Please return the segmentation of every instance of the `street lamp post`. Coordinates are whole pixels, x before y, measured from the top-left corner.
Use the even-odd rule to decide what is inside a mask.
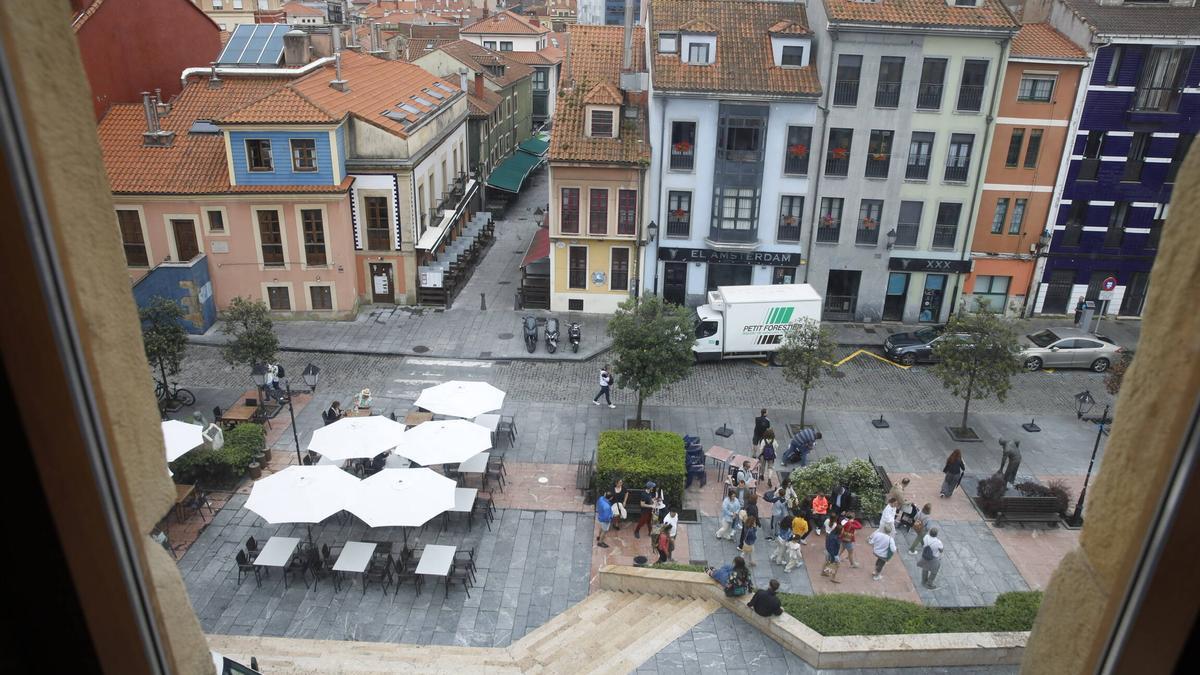
[[[1106,433],[1105,427],[1114,421],[1110,414],[1111,406],[1106,404],[1101,416],[1085,416],[1097,403],[1088,390],[1075,395],[1077,418],[1084,421],[1097,423],[1098,429],[1084,483],[1074,510],[1067,523],[1075,527],[1082,525],[1082,511],[1090,478],[1102,436]]]
[[[289,378],[283,378],[286,398],[296,451],[298,465],[303,465],[298,436],[298,431],[295,418]],[[268,367],[264,364],[256,364],[252,370],[252,379],[260,390],[260,396],[266,392]],[[309,362],[301,375],[309,388],[309,393],[314,392],[319,379],[320,368]]]

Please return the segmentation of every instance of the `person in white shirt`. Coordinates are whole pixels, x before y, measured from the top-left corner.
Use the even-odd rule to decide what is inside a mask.
[[[667,515],[662,520],[662,526],[668,528],[668,534],[673,540],[676,536],[679,517],[677,511],[674,509],[670,509]]]
[[[607,363],[601,370],[599,374],[599,383],[600,389],[593,400],[594,405],[600,405],[599,398],[603,395],[609,408],[613,408],[617,407],[612,402],[610,396],[610,390],[613,379],[608,367]]]
[[[922,585],[930,590],[939,588],[933,583],[940,569],[941,559],[944,549],[943,544],[938,537],[939,529],[933,526],[923,538],[923,546],[921,558],[917,564],[922,570]]]
[[[881,529],[885,524],[891,525],[893,532],[895,529],[895,521],[899,505],[896,497],[889,497],[888,501],[882,512],[880,519],[880,525]]]
[[[868,542],[871,546],[876,559],[875,566],[875,571],[872,578],[877,581],[881,580],[881,573],[884,566],[898,550],[893,534],[895,528],[889,523],[881,523],[881,527],[868,538]]]

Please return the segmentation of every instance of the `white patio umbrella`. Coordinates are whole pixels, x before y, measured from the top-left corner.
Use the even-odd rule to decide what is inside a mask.
[[[393,453],[409,459],[422,466],[450,463],[458,463],[491,448],[491,431],[485,427],[465,420],[442,420],[425,422],[405,432],[401,437]]]
[[[424,389],[415,403],[418,407],[437,414],[463,418],[473,418],[485,413],[498,410],[503,406],[505,392],[485,382],[454,380]]]
[[[363,417],[346,417],[314,431],[307,447],[310,451],[320,453],[323,457],[335,460],[343,460],[374,457],[396,446],[405,429],[405,425],[394,421],[384,415]]]
[[[363,483],[359,479],[335,466],[292,466],[255,482],[245,507],[253,511],[269,523],[318,523],[344,509],[348,497]]]
[[[199,425],[176,420],[162,421],[162,429],[165,445],[167,462],[172,462],[192,450],[202,445],[204,441],[203,434],[204,428]]]
[[[454,507],[456,482],[427,468],[383,469],[383,470],[361,481],[350,496],[345,508],[363,521],[370,527],[419,527],[434,517]]]

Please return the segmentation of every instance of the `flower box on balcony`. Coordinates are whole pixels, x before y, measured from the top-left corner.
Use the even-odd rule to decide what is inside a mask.
[[[685,154],[691,151],[693,147],[692,144],[686,141],[681,141],[673,144],[673,149],[678,153]]]
[[[848,157],[848,149],[844,147],[836,147],[831,150],[831,154],[833,158],[839,160],[844,159]]]
[[[788,147],[788,154],[793,157],[802,158],[808,154],[808,147],[803,144],[794,144]]]

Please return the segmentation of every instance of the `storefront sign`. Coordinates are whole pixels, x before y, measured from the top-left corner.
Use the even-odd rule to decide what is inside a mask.
[[[888,269],[896,271],[917,272],[960,273],[970,273],[973,261],[967,260],[925,259],[901,258],[891,257],[888,262]]]
[[[658,250],[658,260],[673,262],[693,262],[723,264],[757,265],[780,266],[795,266],[804,264],[801,253],[754,251],[722,251],[710,249],[702,249],[665,247]]]

